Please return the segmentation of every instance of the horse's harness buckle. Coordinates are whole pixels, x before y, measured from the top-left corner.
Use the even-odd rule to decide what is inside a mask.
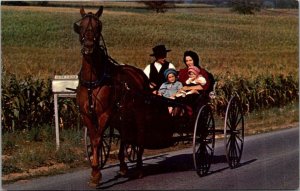
[[[126,89],[127,90],[129,91],[130,89],[127,83],[125,81],[124,86]]]

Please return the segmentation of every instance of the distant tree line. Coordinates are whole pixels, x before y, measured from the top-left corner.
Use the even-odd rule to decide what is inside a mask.
[[[253,14],[257,11],[260,11],[262,5],[260,0],[232,0],[230,3],[231,10],[234,12],[237,12],[241,14]]]
[[[237,3],[244,4],[254,4],[252,3],[262,6],[260,7],[275,8],[298,8],[298,0],[183,0],[184,2],[191,3],[201,3],[210,4],[218,6],[231,7],[235,4]]]
[[[144,3],[148,8],[154,10],[158,13],[162,13],[167,11],[168,7],[169,8],[175,7],[175,3],[183,3],[198,4],[200,3],[213,5],[217,6],[228,7],[236,8],[247,9],[246,12],[249,12],[249,9],[250,9],[252,13],[255,9],[260,8],[298,8],[298,0],[154,0],[152,1],[146,0],[142,1],[136,1],[139,2]],[[1,4],[4,5],[29,6],[49,6],[49,1],[2,1]]]
[[[40,6],[48,6],[48,1],[37,1],[33,2],[25,1],[2,1],[1,4],[4,5],[8,5],[23,6],[29,6],[33,5]]]
[[[257,11],[261,11],[261,8],[298,8],[298,1],[296,0],[172,0],[161,0],[157,1],[140,1],[143,3],[150,9],[154,10],[158,13],[163,13],[167,11],[167,8],[175,7],[175,3],[187,3],[194,4],[199,3],[217,5],[215,6],[231,7],[231,11],[237,12],[241,14],[253,14]]]
[[[167,1],[165,0],[162,0],[158,1],[142,1],[142,3],[144,3],[149,9],[157,11],[155,12],[158,13],[163,13],[167,11],[167,8],[169,8],[169,5],[174,5],[174,2],[167,3]]]

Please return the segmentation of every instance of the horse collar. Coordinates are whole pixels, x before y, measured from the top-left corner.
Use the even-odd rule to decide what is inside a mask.
[[[85,81],[81,79],[80,80],[80,84],[85,87],[89,89],[94,89],[100,86],[101,86],[102,81],[98,80],[90,82],[91,81]]]

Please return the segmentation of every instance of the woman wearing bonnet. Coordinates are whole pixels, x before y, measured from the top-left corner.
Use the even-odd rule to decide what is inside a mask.
[[[197,108],[207,101],[208,96],[203,96],[201,95],[206,94],[207,90],[209,90],[210,86],[210,80],[208,76],[208,72],[200,66],[200,61],[199,57],[197,53],[189,50],[189,51],[184,52],[183,61],[186,67],[182,69],[180,69],[178,77],[180,82],[182,82],[183,86],[183,87],[179,92],[179,96],[178,94],[176,99],[177,99],[181,102],[187,105],[186,109],[190,117],[195,110]],[[198,73],[198,78],[200,75],[201,79],[200,80],[194,80],[190,78],[193,76],[191,76],[193,72]],[[196,84],[196,81],[200,82]],[[188,95],[187,92],[191,92]],[[186,92],[185,94],[183,93]]]

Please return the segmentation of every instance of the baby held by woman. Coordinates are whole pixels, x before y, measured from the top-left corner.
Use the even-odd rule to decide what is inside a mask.
[[[188,69],[188,73],[189,77],[186,81],[186,86],[190,87],[199,85],[204,86],[206,84],[206,80],[200,73],[200,69],[198,67],[194,66],[190,66]],[[182,90],[184,89],[183,87],[176,95],[176,97],[181,97],[179,96],[185,97],[186,95],[193,94],[199,94],[199,91],[195,89],[187,90]]]

